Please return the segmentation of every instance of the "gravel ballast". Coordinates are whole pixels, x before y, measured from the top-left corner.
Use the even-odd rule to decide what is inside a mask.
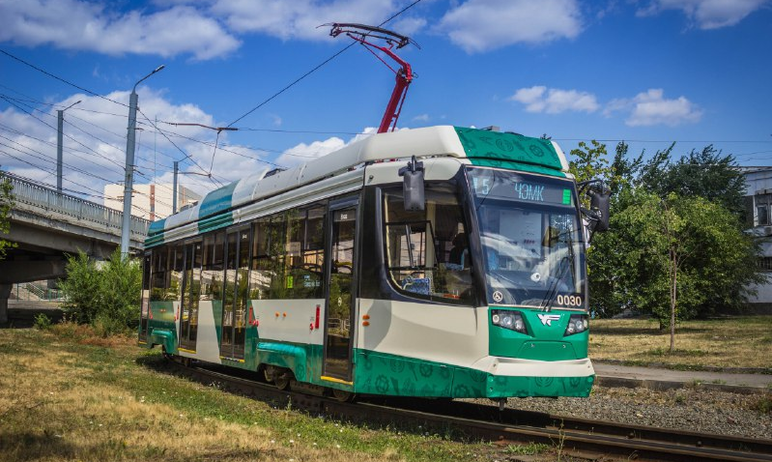
[[[688,387],[663,391],[658,391],[645,388],[614,388],[595,386],[589,398],[568,398],[548,399],[538,398],[508,399],[508,408],[542,412],[556,415],[645,426],[662,427],[705,433],[772,440],[772,411],[768,410],[772,402],[772,393],[764,392],[744,394]],[[767,404],[766,412],[760,410],[762,399]]]

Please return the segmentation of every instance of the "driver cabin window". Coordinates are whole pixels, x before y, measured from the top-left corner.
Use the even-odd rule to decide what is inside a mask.
[[[384,236],[388,274],[392,285],[401,292],[411,296],[446,302],[471,303],[474,297],[471,273],[472,260],[470,256],[468,239],[461,209],[453,185],[436,185],[426,184],[426,206],[424,211],[405,211],[402,186],[383,189],[384,213]]]

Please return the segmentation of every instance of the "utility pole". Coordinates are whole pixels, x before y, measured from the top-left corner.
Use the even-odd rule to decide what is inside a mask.
[[[135,83],[130,96],[129,120],[127,139],[125,175],[124,202],[122,224],[121,249],[122,257],[126,257],[129,255],[130,237],[131,215],[131,207],[133,184],[133,178],[135,143],[136,116],[138,100],[138,96],[136,92],[136,87],[144,80],[163,69],[166,66],[162,65]]]
[[[80,100],[61,110],[57,110],[58,127],[57,138],[57,192],[62,194],[63,159],[63,131],[64,111],[82,102]]]
[[[172,214],[177,212],[178,180],[179,165],[179,161],[174,161],[173,187],[173,207]]]

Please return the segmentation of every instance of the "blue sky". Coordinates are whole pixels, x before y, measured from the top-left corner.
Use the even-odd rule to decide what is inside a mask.
[[[736,156],[741,165],[772,165],[772,0],[643,0],[595,1],[565,0],[425,0],[418,2],[398,0],[176,0],[95,2],[83,0],[0,0],[0,73],[0,163],[3,169],[55,185],[56,111],[81,100],[65,112],[64,187],[100,202],[103,183],[122,183],[129,94],[134,83],[162,63],[167,67],[138,86],[140,108],[136,183],[171,182],[172,162],[178,160],[184,172],[212,175],[183,175],[181,182],[201,192],[275,165],[288,166],[325,154],[375,130],[391,92],[395,76],[360,45],[351,48],[233,125],[238,131],[221,133],[215,149],[216,132],[198,127],[173,126],[166,122],[227,126],[352,42],[346,37],[331,38],[323,24],[333,22],[380,23],[410,6],[384,26],[413,38],[422,48],[409,46],[398,51],[416,72],[399,123],[400,129],[442,124],[482,127],[492,125],[531,136],[550,135],[568,152],[582,140],[605,139],[611,152],[619,139],[630,141],[631,153],[654,152],[676,141],[677,156],[710,144]],[[47,75],[13,58],[19,58],[59,78]]]

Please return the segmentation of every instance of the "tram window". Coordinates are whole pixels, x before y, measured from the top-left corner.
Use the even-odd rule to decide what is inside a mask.
[[[224,247],[224,232],[218,232],[204,235],[202,255],[203,263],[202,267],[200,300],[222,300]]]
[[[320,298],[322,295],[321,286],[323,266],[323,232],[324,208],[319,207],[309,210],[304,210],[290,217],[289,226],[289,241],[286,254],[290,272],[287,276],[288,296],[297,299]]]
[[[289,298],[287,284],[284,252],[286,247],[286,214],[283,213],[259,219],[255,222],[253,230],[254,237],[253,242],[254,249],[251,268],[253,273],[250,289],[252,299],[280,299]]]
[[[170,247],[169,251],[170,265],[169,278],[168,276],[169,283],[166,291],[165,300],[175,301],[179,301],[181,297],[181,292],[183,283],[184,267],[185,260],[184,247],[181,243],[173,247]]]
[[[438,185],[426,184],[426,206],[424,211],[404,211],[402,186],[383,190],[384,204],[384,231],[387,265],[391,282],[399,290],[410,295],[435,300],[469,302],[473,300],[473,287],[471,273],[472,262],[469,253],[462,211],[451,185]]]
[[[153,249],[152,254],[152,284],[150,298],[151,301],[157,301],[164,300],[166,289],[168,257],[169,248],[164,246]]]

